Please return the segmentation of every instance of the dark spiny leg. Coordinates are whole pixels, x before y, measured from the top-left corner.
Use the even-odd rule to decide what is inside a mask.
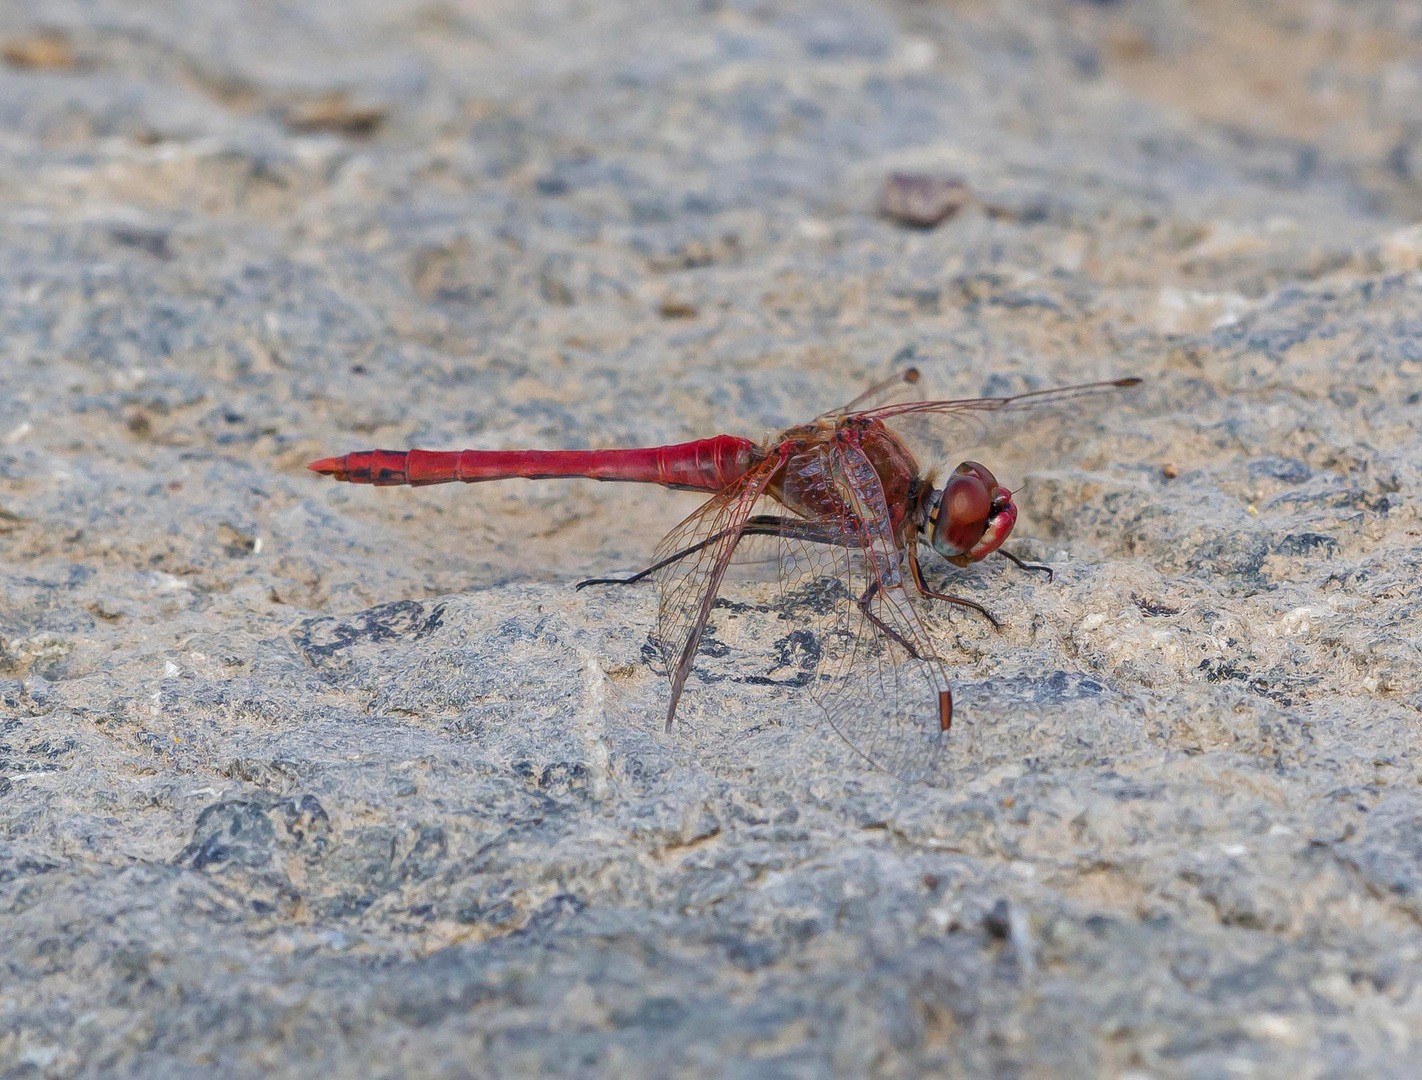
[[[875,615],[868,604],[881,585],[877,578],[857,601],[863,614],[881,631],[901,645],[912,659],[921,661],[932,660],[941,663],[941,657],[923,657],[913,645]],[[951,690],[941,690],[938,695],[938,703],[940,730],[945,733],[950,730],[953,710]],[[911,561],[917,576],[916,559]]]
[[[870,607],[870,601],[880,587],[880,582],[876,579],[856,602],[862,612],[876,628],[903,647],[912,659],[922,661],[935,660],[941,662],[940,657],[922,655],[914,645],[876,615]]]
[[[768,535],[785,536],[802,539],[812,542],[835,543],[823,530],[815,527],[812,523],[793,518],[764,515],[758,515],[749,519],[741,531],[742,535]],[[727,532],[723,531],[663,559],[627,578],[598,578],[581,581],[574,586],[576,590],[593,585],[623,585],[636,583],[663,568],[726,538]]]
[[[642,580],[664,567],[696,553],[725,538],[727,533],[723,531],[669,556],[626,578],[597,578],[580,581],[574,586],[576,591],[594,585],[630,585]]]
[[[995,629],[1001,630],[1001,623],[993,614],[980,604],[972,600],[936,591],[928,586],[923,576],[915,546],[909,548],[908,556],[911,572],[916,586],[925,597],[973,609],[985,617]]]
[[[1045,571],[1048,575],[1049,584],[1053,579],[1054,573],[1051,567],[1045,564],[1027,562],[1004,549],[999,548],[997,552],[1023,570],[1030,571]]]

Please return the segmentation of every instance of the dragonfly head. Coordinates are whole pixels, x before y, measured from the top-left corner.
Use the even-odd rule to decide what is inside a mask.
[[[940,491],[933,492],[928,501],[924,530],[928,532],[932,548],[949,561],[962,567],[979,560],[997,549],[1011,533],[1017,518],[1017,509],[1012,500],[1012,492],[1000,485],[986,466],[968,460],[958,466]]]

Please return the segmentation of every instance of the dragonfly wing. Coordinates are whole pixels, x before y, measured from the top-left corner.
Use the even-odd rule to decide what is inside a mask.
[[[1139,385],[1143,381],[1138,377],[1126,377],[1118,379],[1060,387],[1008,396],[947,400],[930,400],[901,402],[877,408],[856,412],[851,415],[884,421],[896,417],[919,413],[951,414],[1019,411],[1047,406]]]
[[[1069,419],[1079,424],[1081,399],[1097,398],[1108,402],[1111,395],[1142,382],[1137,377],[1068,386],[1008,396],[947,400],[904,401],[860,411],[852,415],[885,422],[921,460],[935,462],[972,448],[998,447],[1015,436],[1016,428],[1008,419],[1030,417],[1038,432],[1032,442],[1043,447],[1050,440],[1045,427],[1049,420]]]
[[[920,371],[915,367],[906,367],[873,384],[850,401],[838,408],[821,413],[816,419],[821,419],[881,408],[891,404],[922,400],[923,396],[920,386]]]
[[[796,475],[786,482],[797,484],[820,505],[838,505],[839,513],[818,519],[822,543],[798,536],[782,537],[782,613],[791,623],[817,627],[818,635],[806,630],[798,649],[814,656],[811,690],[836,732],[863,758],[887,772],[911,782],[933,775],[947,741],[947,722],[951,713],[950,682],[910,599],[882,485],[868,458],[852,443],[842,442],[796,457]]]
[[[699,507],[665,536],[654,553],[656,562],[692,548],[690,553],[656,572],[660,598],[655,639],[673,682],[666,726],[670,728],[714,600],[747,523],[781,460],[773,456]]]

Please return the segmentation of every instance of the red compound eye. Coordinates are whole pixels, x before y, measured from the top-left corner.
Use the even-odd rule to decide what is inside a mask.
[[[941,554],[949,558],[963,555],[970,551],[985,532],[992,507],[990,489],[978,475],[959,473],[951,477],[943,489],[932,534],[932,546]]]
[[[942,491],[933,525],[931,541],[933,548],[950,561],[963,565],[979,560],[998,548],[1010,533],[1016,521],[1017,511],[1011,500],[1011,493],[1000,485],[986,466],[969,461],[959,465]]]
[[[959,464],[954,472],[954,476],[969,475],[977,477],[990,493],[999,486],[994,475],[983,465],[974,461],[966,461]]]

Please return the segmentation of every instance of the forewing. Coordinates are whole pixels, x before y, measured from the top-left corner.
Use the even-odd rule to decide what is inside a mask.
[[[852,415],[884,421],[923,462],[950,464],[956,459],[949,456],[980,450],[1012,459],[1011,448],[1020,445],[1030,445],[1039,454],[1055,447],[1054,453],[1066,450],[1059,444],[1066,432],[1059,424],[1069,421],[1072,432],[1082,433],[1082,411],[1109,406],[1113,396],[1142,381],[1137,378],[1125,378],[997,397],[901,402],[858,412]],[[1021,444],[1021,426],[1013,420],[1031,420],[1032,436]]]
[[[842,443],[797,455],[794,482],[819,505],[838,505],[839,511],[816,520],[825,542],[816,543],[801,537],[782,537],[782,610],[785,618],[806,628],[799,649],[816,657],[810,686],[834,730],[868,762],[906,781],[918,781],[934,774],[946,745],[950,687],[946,669],[938,659],[908,595],[882,486],[868,459],[851,443]]]
[[[901,402],[851,414],[881,421],[917,413],[950,414],[981,413],[1028,410],[1110,392],[1139,385],[1142,380],[1136,376],[1063,387],[1008,396],[949,400]]]
[[[666,663],[672,684],[667,723],[669,729],[694,659],[714,599],[743,531],[781,459],[773,456],[702,505],[666,535],[655,551],[655,562],[691,548],[691,553],[659,570],[655,576],[660,594],[657,628],[653,637]]]

